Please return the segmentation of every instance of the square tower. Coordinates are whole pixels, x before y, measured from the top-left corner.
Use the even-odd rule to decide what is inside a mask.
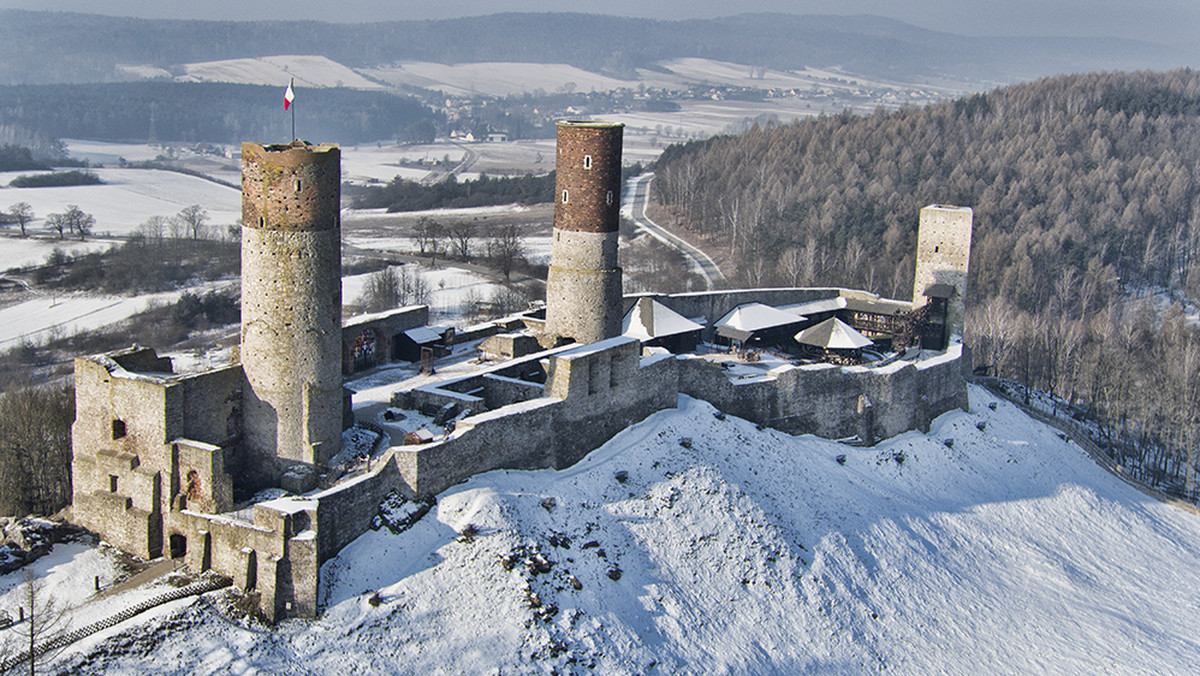
[[[949,336],[963,336],[965,298],[967,291],[969,260],[973,222],[972,208],[947,205],[929,205],[920,211],[918,241],[912,301],[915,307],[921,307],[929,302],[927,293],[935,285],[948,285],[954,289],[947,306],[947,325]]]

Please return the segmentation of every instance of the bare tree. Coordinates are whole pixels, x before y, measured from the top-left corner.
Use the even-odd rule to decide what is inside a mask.
[[[505,316],[521,310],[525,309],[527,305],[527,300],[522,292],[518,289],[511,286],[502,286],[496,288],[492,294],[490,301],[493,309],[499,316]]]
[[[523,256],[523,248],[519,230],[513,225],[507,225],[500,228],[494,236],[489,239],[487,247],[488,256],[504,276],[506,281],[510,279],[511,273],[515,268],[517,261]]]
[[[182,226],[182,230],[186,233],[193,239],[201,239],[204,233],[205,225],[209,218],[207,211],[197,204],[193,204],[182,209],[175,217]]]
[[[65,239],[65,232],[68,226],[68,222],[66,218],[65,214],[54,213],[48,215],[45,219],[46,228],[56,231],[60,239]]]
[[[34,213],[32,207],[26,202],[22,201],[14,204],[10,207],[10,215],[17,220],[21,230],[21,237],[27,236],[26,226],[34,219]]]
[[[24,384],[11,387],[0,396],[0,515],[52,514],[68,504],[71,492],[70,475],[70,427],[74,417],[74,395],[71,389]]]
[[[365,308],[367,312],[378,312],[395,308],[402,305],[404,292],[402,288],[400,279],[392,265],[370,274],[359,301]]]
[[[39,654],[39,646],[44,648],[45,644],[62,635],[66,630],[67,619],[64,608],[46,590],[43,580],[39,580],[27,565],[21,572],[23,580],[19,598],[20,611],[24,616],[24,621],[17,630],[28,653],[28,673],[33,676],[37,673],[37,668],[47,662],[56,654],[63,648],[45,650]]]
[[[437,221],[427,216],[422,216],[418,220],[414,227],[414,232],[417,242],[420,255],[425,255],[431,251],[435,257],[437,247],[439,240],[444,232],[443,226]]]
[[[95,224],[95,217],[84,212],[76,205],[68,205],[67,211],[65,215],[71,231],[77,234],[80,240],[84,240],[87,235],[91,232]]]
[[[470,261],[470,245],[475,233],[475,223],[470,221],[461,221],[450,228],[450,236],[454,248],[454,252],[462,261]]]
[[[136,232],[142,235],[146,242],[150,244],[158,245],[162,244],[169,228],[170,219],[163,216],[157,215],[150,217],[139,226]]]

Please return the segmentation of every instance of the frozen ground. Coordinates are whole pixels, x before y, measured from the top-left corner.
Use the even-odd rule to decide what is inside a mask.
[[[1099,469],[1083,451],[979,388],[971,388],[972,411],[940,416],[930,434],[909,433],[864,450],[810,437],[792,438],[733,418],[717,419],[710,405],[683,398],[679,410],[655,414],[565,471],[489,472],[442,493],[434,510],[406,532],[370,531],[323,567],[325,613],[315,621],[287,621],[271,632],[248,629],[223,619],[203,602],[182,603],[77,646],[59,658],[58,668],[123,673],[580,673],[859,673],[885,670],[902,673],[1187,673],[1200,655],[1200,595],[1193,574],[1200,562],[1200,519],[1152,500]],[[470,523],[479,534],[460,538]]]
[[[19,237],[19,227],[14,225],[6,228],[4,236],[0,238],[0,272],[14,268],[43,264],[56,248],[67,254],[76,255],[105,250],[117,243],[117,240],[102,238],[91,238],[82,242],[75,240],[62,240],[49,236],[41,232],[34,234],[31,229],[29,237]]]
[[[56,294],[39,293],[27,300],[0,308],[0,352],[15,347],[24,340],[35,344],[52,338],[63,337],[86,331],[91,331],[120,322],[153,306],[173,303],[185,292],[201,293],[230,284],[218,282],[200,285],[186,289],[133,296],[114,296],[82,293]]]
[[[222,234],[226,227],[240,218],[241,198],[239,190],[199,178],[174,172],[142,169],[103,168],[94,170],[104,185],[26,188],[6,188],[0,191],[0,208],[7,209],[13,204],[23,201],[30,204],[37,218],[27,227],[42,234],[47,234],[44,219],[48,214],[64,212],[68,204],[74,204],[95,217],[94,235],[127,235],[152,216],[172,217],[188,205],[198,204],[208,211],[210,226],[216,226]],[[18,175],[31,172],[0,172],[0,185],[6,185]]]

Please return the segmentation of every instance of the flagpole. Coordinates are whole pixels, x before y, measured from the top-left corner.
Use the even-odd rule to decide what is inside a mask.
[[[291,120],[293,141],[296,141],[295,122],[294,93],[294,77],[290,80],[284,96],[284,108],[291,111]]]

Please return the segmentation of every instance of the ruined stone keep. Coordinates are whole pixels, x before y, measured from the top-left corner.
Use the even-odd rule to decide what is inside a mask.
[[[942,284],[953,287],[953,293],[949,298],[946,321],[951,335],[963,336],[965,302],[973,221],[973,212],[971,208],[946,205],[932,205],[922,208],[920,213],[913,295],[914,306],[919,307],[928,302],[927,291],[935,285]]]
[[[286,145],[243,144],[243,195],[241,356],[247,384],[244,400],[244,444],[260,465],[248,469],[267,469],[267,475],[277,474],[276,460],[321,464],[340,451],[342,396],[341,262],[340,217],[340,149],[329,145],[312,147],[296,142]]]
[[[550,343],[556,338],[569,338],[581,343],[590,343],[621,334],[622,273],[617,259],[623,131],[624,124],[592,121],[558,122],[557,137],[555,210],[551,259],[547,282],[546,335]]]

